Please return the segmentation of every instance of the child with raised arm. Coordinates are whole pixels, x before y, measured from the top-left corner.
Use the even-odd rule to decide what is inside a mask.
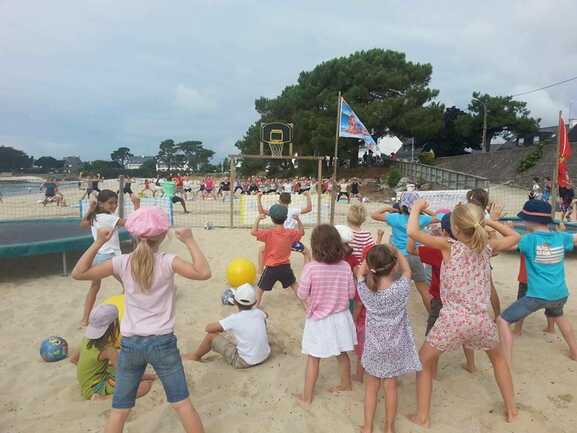
[[[269,356],[271,351],[268,339],[266,322],[267,314],[261,310],[255,307],[256,301],[256,292],[253,286],[249,284],[244,284],[234,290],[234,301],[239,311],[217,322],[211,323],[206,326],[207,334],[195,352],[183,355],[183,359],[201,361],[202,357],[211,351],[217,352],[223,356],[225,361],[235,369],[246,369],[263,363]],[[234,342],[221,334],[228,331],[234,336]]]
[[[397,409],[397,377],[420,370],[421,366],[408,316],[407,307],[411,288],[410,267],[404,255],[392,247],[384,245],[378,245],[371,248],[359,272],[366,280],[358,282],[358,293],[367,310],[365,346],[361,362],[366,373],[366,381],[364,411],[364,423],[361,433],[372,433],[379,390],[383,384],[385,391],[385,433],[393,433]],[[398,272],[401,276],[397,277]]]
[[[264,243],[264,269],[258,282],[257,293],[257,308],[261,305],[263,294],[266,291],[271,291],[274,285],[278,280],[284,288],[292,287],[296,294],[297,287],[296,280],[290,264],[290,257],[292,244],[300,240],[304,234],[304,228],[297,214],[294,216],[297,222],[297,228],[293,229],[288,229],[283,226],[288,216],[288,209],[286,206],[275,204],[267,211],[275,227],[268,229],[259,229],[259,222],[267,217],[265,214],[259,214],[250,233],[258,240]]]
[[[419,214],[429,206],[424,200],[418,200],[411,211],[407,229],[408,235],[416,241],[424,245],[441,250],[443,257],[440,291],[443,306],[437,319],[420,350],[420,358],[423,369],[417,376],[417,413],[409,418],[415,423],[427,427],[430,423],[430,410],[432,389],[433,369],[440,355],[444,352],[454,350],[462,346],[475,350],[485,350],[492,364],[496,380],[504,401],[506,418],[509,423],[518,415],[514,401],[513,384],[510,370],[500,345],[496,326],[489,312],[491,287],[490,278],[491,274],[490,261],[493,252],[510,250],[519,241],[519,235],[509,227],[489,219],[485,219],[481,207],[469,203],[457,205],[451,215],[451,229],[454,239],[429,235],[419,229]],[[489,240],[485,225],[499,232],[502,237]]]
[[[93,239],[96,241],[98,230],[103,229],[108,229],[112,230],[112,235],[110,239],[101,246],[94,260],[94,265],[106,262],[117,256],[121,255],[120,241],[119,239],[118,228],[124,226],[125,220],[120,218],[117,214],[118,202],[118,196],[115,192],[106,189],[99,192],[96,201],[90,202],[90,208],[80,224],[84,228],[91,228]],[[99,291],[101,287],[101,280],[93,280],[85,299],[83,314],[81,321],[81,326],[87,326],[89,317],[96,300]],[[130,197],[135,209],[139,209],[140,201],[133,193]]]
[[[347,214],[347,223],[353,233],[352,239],[349,243],[353,250],[353,254],[360,263],[364,260],[364,252],[369,248],[375,245],[375,240],[370,232],[362,229],[362,226],[366,220],[367,216],[366,208],[361,204],[354,204],[349,206]]]
[[[191,257],[190,263],[177,256],[159,251],[159,247],[170,227],[168,215],[161,209],[155,207],[139,208],[127,218],[125,227],[137,241],[137,246],[133,253],[119,256],[98,265],[92,266],[94,259],[102,245],[110,239],[112,231],[108,229],[99,230],[97,238],[90,248],[81,256],[72,273],[73,278],[79,280],[101,279],[115,275],[122,281],[125,291],[125,313],[120,327],[122,336],[112,408],[104,433],[121,433],[135,401],[138,387],[147,365],[151,364],[163,385],[167,399],[178,415],[185,431],[189,433],[204,433],[201,420],[191,403],[182,363],[174,333],[175,315],[175,273],[191,280],[205,280],[210,278],[211,274],[208,262],[195,241],[189,229],[180,229],[175,232],[178,239],[186,245]]]
[[[547,317],[552,319],[559,328],[563,337],[568,345],[571,359],[577,360],[577,343],[571,323],[563,314],[563,309],[568,297],[568,289],[566,283],[564,261],[565,253],[572,251],[577,243],[577,236],[564,232],[554,232],[549,230],[549,224],[553,224],[551,204],[541,200],[528,200],[518,215],[524,222],[529,232],[521,238],[518,246],[520,253],[524,255],[527,274],[527,290],[526,295],[520,298],[508,307],[497,320],[501,337],[501,341],[508,363],[511,367],[513,338],[510,325],[520,321],[529,315],[544,308]]]
[[[352,272],[348,263],[344,261],[344,246],[337,230],[332,225],[322,224],[314,228],[311,238],[312,262],[307,249],[305,258],[306,262],[300,279],[297,294],[307,305],[306,317],[302,340],[302,353],[307,355],[304,389],[303,393],[296,396],[298,403],[305,408],[309,407],[313,401],[315,385],[318,377],[320,360],[336,356],[339,362],[340,376],[340,384],[333,388],[332,391],[352,391],[350,361],[347,353],[353,350],[357,342],[354,323],[349,308],[349,300],[353,298],[356,290]]]
[[[373,212],[371,218],[377,221],[382,221],[388,224],[392,228],[391,244],[405,255],[411,267],[411,277],[422,299],[423,304],[428,312],[430,309],[430,304],[431,298],[428,291],[428,286],[424,267],[418,256],[411,255],[407,250],[407,226],[411,209],[413,204],[418,198],[418,193],[409,191],[402,194],[398,210],[393,207],[386,207],[380,210]],[[421,229],[436,221],[430,214],[421,214],[418,220]]]
[[[291,193],[283,192],[279,195],[279,200],[278,204],[287,207],[287,217],[283,225],[287,229],[294,229],[298,228],[298,222],[296,217],[312,212],[312,202],[310,192],[306,191],[304,194],[306,198],[306,204],[304,208],[294,207],[290,207],[292,200]],[[264,208],[262,205],[262,194],[260,191],[257,195],[257,206],[259,214],[269,215],[269,210]],[[258,261],[258,271],[259,273],[263,272],[264,266],[264,247],[259,248]]]

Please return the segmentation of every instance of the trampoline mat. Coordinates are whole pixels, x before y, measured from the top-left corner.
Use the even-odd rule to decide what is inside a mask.
[[[80,227],[80,220],[76,219],[39,220],[0,222],[0,257],[8,257],[25,256],[72,251],[79,251],[88,248],[93,241],[91,231]],[[119,230],[120,241],[130,239],[129,233],[125,230]]]

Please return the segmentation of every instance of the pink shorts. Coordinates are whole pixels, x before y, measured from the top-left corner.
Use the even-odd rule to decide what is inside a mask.
[[[427,337],[426,341],[433,347],[442,352],[455,350],[463,346],[470,349],[477,350],[490,350],[495,348],[499,344],[499,339],[496,325],[488,313],[474,314],[463,310],[459,310],[449,307],[443,306],[438,318]]]

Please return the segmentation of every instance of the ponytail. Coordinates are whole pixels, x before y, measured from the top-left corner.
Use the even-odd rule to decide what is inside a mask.
[[[150,244],[151,240],[147,239],[140,239],[136,248],[131,255],[130,263],[132,276],[135,282],[136,282],[143,293],[147,293],[151,287],[154,268],[154,254]]]
[[[384,244],[373,246],[367,256],[367,263],[369,271],[366,277],[366,281],[367,287],[373,292],[377,292],[381,278],[389,276],[396,266],[398,259],[395,250]]]
[[[462,241],[470,248],[480,254],[486,247],[488,243],[488,235],[484,227],[484,211],[476,204],[469,203],[464,205],[462,204],[457,205],[451,215],[451,224],[454,229],[457,229],[453,231],[460,232],[466,240]]]

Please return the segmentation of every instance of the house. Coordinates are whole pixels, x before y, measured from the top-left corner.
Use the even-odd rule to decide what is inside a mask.
[[[141,168],[144,163],[148,160],[154,160],[154,157],[150,156],[132,156],[127,162],[125,168],[131,170],[136,170]]]
[[[67,174],[79,174],[83,163],[82,163],[81,159],[77,156],[69,156],[63,158],[64,165],[64,169]]]

